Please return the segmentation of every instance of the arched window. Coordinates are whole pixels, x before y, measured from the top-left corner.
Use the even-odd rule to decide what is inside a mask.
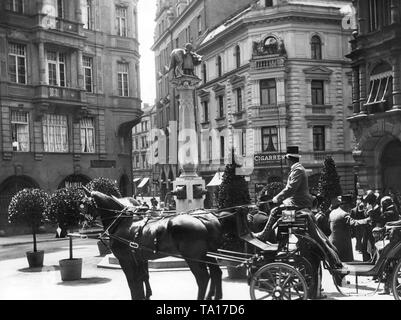
[[[235,52],[236,64],[236,68],[239,68],[241,65],[241,52],[240,47],[238,44],[235,48]]]
[[[222,75],[222,60],[221,56],[218,56],[217,59],[217,65],[218,77],[221,77]]]
[[[322,58],[322,44],[321,40],[319,36],[316,35],[312,37],[311,42],[311,47],[312,59],[319,60],[323,59]]]

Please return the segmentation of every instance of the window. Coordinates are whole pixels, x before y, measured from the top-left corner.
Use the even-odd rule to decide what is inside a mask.
[[[198,16],[197,19],[198,32],[198,36],[200,36],[202,33],[202,23],[201,16]]]
[[[84,118],[80,120],[80,124],[81,144],[81,152],[84,153],[95,153],[95,136],[94,119],[92,118]]]
[[[312,80],[311,84],[312,96],[312,105],[324,105],[325,101],[324,100],[324,82],[319,80]]]
[[[82,17],[84,24],[83,28],[91,30],[93,28],[92,23],[92,0],[86,0],[82,11]]]
[[[380,64],[374,68],[371,74],[370,79],[370,87],[368,99],[367,104],[384,103],[386,107],[392,105],[392,96],[393,78],[392,67],[387,64]]]
[[[140,168],[140,158],[138,154],[135,158],[135,168]]]
[[[83,60],[84,74],[84,78],[85,88],[87,92],[93,92],[93,59],[90,57],[83,56]]]
[[[145,170],[147,167],[146,155],[142,155],[142,159],[143,167]]]
[[[16,83],[22,84],[26,84],[26,46],[21,44],[9,43],[9,78],[11,82]]]
[[[235,48],[235,52],[236,64],[236,68],[240,68],[241,64],[241,51],[239,46],[238,44]]]
[[[223,118],[225,117],[224,108],[224,98],[223,96],[219,96],[218,99],[218,116],[219,118]]]
[[[207,68],[205,62],[202,66],[202,74],[203,82],[206,83],[207,81]]]
[[[369,25],[369,32],[375,31],[379,29],[384,26],[388,26],[391,22],[391,0],[368,0],[369,16],[368,15]]]
[[[322,45],[320,37],[315,35],[315,36],[312,37],[311,42],[311,49],[312,59],[319,60],[323,59],[322,58]]]
[[[118,63],[118,88],[119,96],[121,97],[125,97],[129,96],[129,65],[126,63]]]
[[[242,156],[246,156],[246,133],[244,130],[241,134],[241,152]]]
[[[179,48],[179,38],[176,38],[175,43],[175,47],[178,48]]]
[[[273,0],[265,0],[265,7],[272,7],[273,5]]]
[[[47,51],[47,60],[48,74],[47,72],[48,78],[48,84],[52,86],[58,86],[65,87],[66,85],[65,70],[66,70],[65,65],[65,55],[62,53],[51,51]]]
[[[221,136],[220,139],[220,158],[223,159],[225,158],[225,140],[224,136]]]
[[[242,110],[243,105],[242,102],[242,90],[243,89],[240,88],[236,89],[237,108],[237,112],[241,112]]]
[[[275,105],[277,101],[276,85],[276,81],[273,79],[268,79],[264,80],[260,80],[260,89],[261,105]]]
[[[12,145],[14,151],[25,152],[29,152],[30,147],[29,146],[29,117],[28,112],[12,111],[11,114]]]
[[[277,127],[266,127],[262,128],[262,152],[273,152],[277,151],[278,147],[278,132]]]
[[[46,114],[43,118],[43,133],[44,151],[52,153],[53,152],[68,153],[68,135],[67,116],[63,115]]]
[[[139,150],[139,141],[137,136],[135,139],[135,149],[138,150]]]
[[[313,145],[314,151],[325,151],[325,127],[323,126],[314,126],[313,129]]]
[[[24,11],[23,0],[7,0],[6,5],[6,9],[11,11],[19,13],[23,13]]]
[[[62,19],[63,17],[64,19],[64,7],[63,0],[57,0],[57,17]]]
[[[127,8],[117,6],[116,9],[116,17],[117,31],[117,35],[123,37],[127,37]]]
[[[208,147],[208,160],[212,160],[213,158],[213,141],[212,137],[209,137],[208,142],[209,142]]]
[[[222,69],[222,60],[221,56],[218,56],[217,59],[217,65],[218,77],[221,77],[223,72]]]
[[[208,101],[205,101],[201,104],[203,104],[203,120],[205,123],[209,122],[209,105]]]

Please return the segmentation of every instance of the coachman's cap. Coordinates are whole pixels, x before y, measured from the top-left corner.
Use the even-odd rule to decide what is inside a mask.
[[[293,158],[297,158],[299,159],[301,157],[299,153],[299,147],[297,146],[288,146],[287,149],[287,153],[285,157],[286,158],[292,157]]]
[[[366,194],[363,198],[362,200],[366,203],[367,202],[372,202],[377,200],[377,198],[373,191],[372,190],[368,190]]]

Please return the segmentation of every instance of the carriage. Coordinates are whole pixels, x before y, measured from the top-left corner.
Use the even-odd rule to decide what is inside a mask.
[[[250,232],[243,232],[239,229],[239,234],[242,239],[256,248],[257,253],[253,255],[221,250],[216,254],[210,255],[229,263],[247,267],[251,300],[291,300],[315,298],[317,292],[320,288],[317,264],[323,261],[323,266],[331,275],[337,291],[343,296],[358,295],[359,291],[358,278],[363,277],[377,277],[378,285],[374,293],[378,291],[381,283],[385,282],[386,287],[391,290],[395,299],[400,301],[401,293],[401,240],[394,235],[392,241],[388,240],[390,235],[401,231],[401,221],[388,223],[383,230],[386,236],[375,245],[380,251],[376,258],[376,262],[358,262],[344,263],[340,261],[330,246],[328,240],[314,224],[312,216],[304,211],[298,211],[294,208],[283,207],[282,215],[274,227],[277,232],[278,244],[264,243],[254,238]]]
[[[336,250],[317,225],[313,215],[310,211],[281,206],[281,216],[274,226],[277,236],[276,243],[265,243],[253,237],[249,227],[249,214],[256,206],[242,206],[216,211],[199,210],[194,212],[155,217],[151,215],[138,214],[138,207],[129,212],[121,200],[109,197],[101,193],[86,191],[89,202],[93,205],[100,216],[105,230],[103,234],[111,238],[111,248],[126,275],[133,299],[145,299],[151,296],[147,261],[167,256],[177,256],[185,259],[196,279],[198,286],[198,299],[222,299],[221,276],[220,265],[243,266],[247,268],[251,299],[261,299],[286,300],[315,298],[320,288],[319,268],[322,261],[324,267],[332,275],[335,286],[341,295],[351,295],[350,288],[358,290],[358,277],[378,277],[379,283],[384,281],[392,290],[395,299],[401,299],[401,237],[395,237],[384,245],[376,263],[344,263],[339,260]],[[251,250],[228,251],[221,246],[218,240],[224,230],[228,230],[246,243]],[[385,229],[387,233],[401,231],[401,221],[388,223]],[[350,287],[349,276],[355,276],[355,283]],[[209,293],[205,294],[210,279]],[[143,284],[147,287],[145,296]]]

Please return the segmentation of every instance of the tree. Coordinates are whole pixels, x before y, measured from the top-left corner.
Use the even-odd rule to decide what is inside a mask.
[[[244,176],[236,175],[236,169],[242,167],[235,162],[234,152],[232,158],[232,163],[226,165],[221,184],[218,189],[218,205],[219,209],[234,207],[235,206],[246,205],[251,203],[251,199],[249,193],[248,187],[246,182]]]
[[[122,196],[117,186],[111,179],[99,177],[89,182],[86,186],[90,191],[97,191],[105,194],[109,196],[114,196],[118,198],[121,198]]]
[[[66,188],[57,190],[53,193],[49,200],[49,204],[47,208],[47,215],[50,221],[58,224],[59,226],[64,232],[69,229],[76,227],[83,219],[83,217],[80,210],[81,200],[85,197],[85,193],[81,189],[75,188]],[[62,234],[61,237],[65,236],[65,234]]]
[[[49,197],[47,193],[40,189],[23,189],[13,196],[8,208],[8,222],[22,225],[26,225],[31,228],[33,237],[33,252],[37,252],[37,243],[36,236],[39,226],[47,220],[46,211],[48,203]]]
[[[321,206],[323,210],[327,210],[331,204],[331,200],[336,197],[342,195],[342,189],[340,183],[340,177],[338,176],[335,163],[332,157],[326,157],[322,171],[320,177],[318,187],[318,194],[322,199]]]

